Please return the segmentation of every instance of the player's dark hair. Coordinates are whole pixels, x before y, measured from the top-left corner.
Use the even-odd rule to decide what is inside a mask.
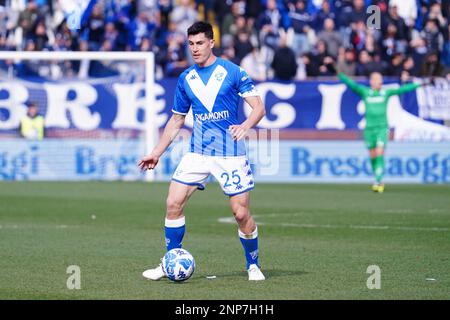
[[[208,22],[198,21],[200,22],[196,22],[188,28],[187,33],[188,37],[192,35],[196,35],[200,33],[204,33],[207,39],[213,39],[214,36],[213,31],[211,24],[207,23]]]

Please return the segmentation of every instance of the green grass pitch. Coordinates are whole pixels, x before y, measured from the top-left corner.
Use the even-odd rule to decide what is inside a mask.
[[[145,280],[141,274],[144,269],[155,266],[165,252],[163,228],[167,183],[100,182],[67,183],[59,182],[1,182],[0,190],[0,299],[273,299],[450,299],[450,185],[388,185],[384,194],[372,194],[369,185],[259,184],[251,194],[251,211],[259,225],[260,245],[260,261],[267,280],[263,282],[250,283],[247,279],[243,252],[229,208],[228,201],[216,184],[208,185],[207,190],[196,192],[185,209],[187,229],[183,244],[196,258],[196,269],[192,278],[183,283],[173,283],[166,279],[155,282]],[[70,275],[66,272],[69,265],[78,265],[81,271],[81,289],[68,290],[66,283]],[[381,289],[368,290],[367,281],[371,274],[366,271],[369,265],[380,266]],[[214,275],[215,279],[205,278]]]

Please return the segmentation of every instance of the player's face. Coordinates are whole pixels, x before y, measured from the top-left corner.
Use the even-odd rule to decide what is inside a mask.
[[[206,37],[204,33],[200,33],[195,35],[190,35],[188,38],[189,48],[193,59],[195,63],[202,67],[205,66],[212,55],[212,49],[214,46],[214,40]]]
[[[379,73],[372,73],[370,77],[370,84],[372,89],[375,90],[379,91],[381,89],[383,82],[383,78],[381,74]]]

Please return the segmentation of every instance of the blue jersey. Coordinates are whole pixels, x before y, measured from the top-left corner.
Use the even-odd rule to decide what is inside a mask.
[[[192,106],[194,123],[191,141],[190,151],[196,153],[215,156],[241,156],[246,154],[244,139],[235,142],[230,135],[229,126],[238,124],[238,108],[241,97],[253,96],[257,95],[253,81],[243,69],[231,62],[217,57],[215,62],[211,65],[206,67],[193,66],[184,71],[179,77],[174,100],[173,113],[186,115]]]

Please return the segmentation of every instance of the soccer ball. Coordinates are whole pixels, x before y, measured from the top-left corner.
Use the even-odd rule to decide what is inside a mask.
[[[177,282],[184,281],[190,278],[194,272],[195,268],[195,261],[193,257],[187,250],[180,248],[175,248],[167,252],[164,257],[162,263],[163,269],[169,279]]]

